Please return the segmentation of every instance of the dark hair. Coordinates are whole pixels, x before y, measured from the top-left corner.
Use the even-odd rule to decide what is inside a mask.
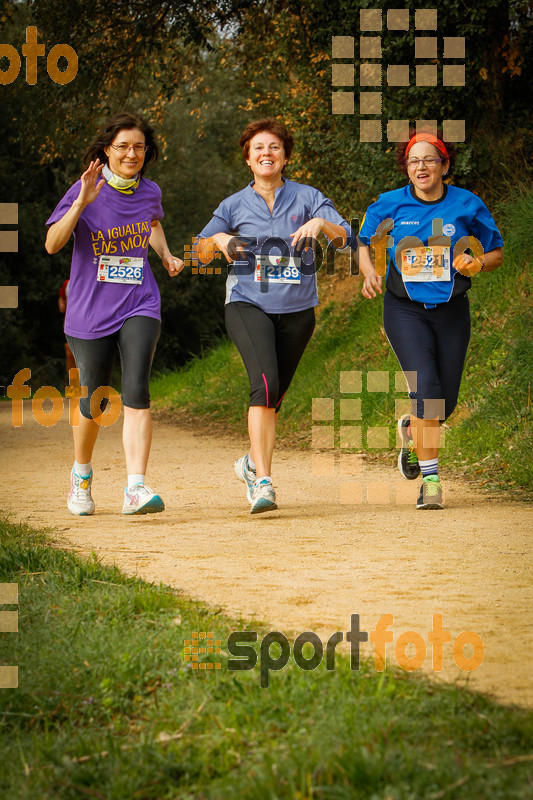
[[[84,163],[88,163],[97,158],[103,163],[108,164],[108,158],[104,149],[111,144],[120,130],[127,129],[138,129],[145,135],[145,143],[148,148],[140,173],[141,177],[149,163],[154,163],[158,160],[159,152],[155,141],[153,128],[141,116],[122,111],[110,118],[98,134],[96,140],[87,149],[84,155]]]
[[[396,150],[396,160],[400,171],[407,175],[408,173],[405,161],[405,152],[410,139],[418,132],[413,128],[409,130],[409,140],[398,143]],[[452,177],[456,159],[456,152],[453,144],[443,140],[442,132],[439,128],[436,133],[436,137],[445,145],[449,158],[449,167],[446,177]]]
[[[267,117],[248,124],[242,134],[239,140],[239,145],[242,149],[243,156],[246,161],[249,157],[250,141],[257,133],[264,131],[270,132],[279,138],[283,143],[286,158],[289,159],[293,150],[294,142],[293,138],[286,127],[275,119],[271,117]]]

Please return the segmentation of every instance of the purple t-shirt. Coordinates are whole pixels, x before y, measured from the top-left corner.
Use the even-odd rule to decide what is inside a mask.
[[[85,207],[74,229],[74,246],[71,267],[68,304],[65,319],[65,333],[77,338],[90,339],[103,337],[119,330],[125,320],[133,316],[143,315],[160,320],[160,296],[158,287],[148,262],[147,255],[152,220],[162,220],[161,190],[155,183],[143,177],[133,194],[126,195],[105,184],[94,202]],[[143,258],[144,263],[142,284],[111,283],[97,280],[98,265],[101,255]],[[48,225],[61,220],[79,194],[81,181],[77,181],[66,193],[47,221]]]

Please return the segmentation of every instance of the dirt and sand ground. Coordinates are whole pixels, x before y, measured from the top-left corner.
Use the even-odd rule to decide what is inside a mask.
[[[446,480],[446,508],[441,511],[417,511],[414,506],[419,482],[402,482],[395,469],[366,464],[359,475],[345,475],[347,463],[338,464],[328,477],[315,474],[327,471],[306,452],[284,449],[276,453],[273,473],[280,510],[251,517],[243,486],[233,475],[233,460],[247,451],[245,439],[207,435],[157,419],[147,482],[163,496],[167,507],[164,513],[139,517],[122,517],[121,512],[125,476],[120,422],[101,432],[93,460],[96,513],[91,517],[70,516],[65,505],[73,453],[67,411],[54,427],[43,427],[33,420],[30,404],[26,405],[22,427],[11,427],[11,403],[0,404],[0,504],[14,519],[35,526],[51,526],[59,545],[87,554],[94,551],[100,558],[148,581],[163,582],[236,615],[265,621],[271,629],[294,634],[314,629],[325,643],[332,633],[350,629],[350,614],[360,614],[361,629],[371,631],[383,614],[393,614],[394,643],[387,645],[387,656],[394,661],[396,639],[407,630],[418,631],[426,642],[434,614],[441,614],[453,641],[463,631],[474,631],[484,640],[484,662],[468,676],[468,684],[505,702],[533,706],[533,633],[530,623],[533,596],[532,553],[533,507],[502,495],[489,495],[456,478]],[[468,674],[455,667],[451,643],[444,645],[444,670],[432,672],[430,645],[423,668],[435,679],[466,681]],[[387,485],[395,487],[385,503],[383,491]],[[373,657],[372,644],[362,650]]]

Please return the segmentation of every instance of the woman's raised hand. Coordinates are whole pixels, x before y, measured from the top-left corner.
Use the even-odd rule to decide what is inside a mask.
[[[97,159],[90,163],[88,169],[81,175],[81,187],[78,196],[71,206],[61,219],[50,225],[46,238],[45,247],[49,255],[58,252],[65,245],[73,231],[84,208],[95,200],[100,192],[105,182],[103,177],[98,181],[104,165]]]
[[[105,164],[101,163],[98,158],[94,161],[91,161],[86,171],[81,176],[81,187],[78,199],[85,205],[92,203],[97,197],[105,183],[105,179],[100,175]]]

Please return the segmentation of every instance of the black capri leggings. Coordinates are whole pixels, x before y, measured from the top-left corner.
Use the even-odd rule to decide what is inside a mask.
[[[404,373],[416,373],[406,375],[412,402],[412,413],[419,418],[440,418],[441,422],[448,418],[456,407],[464,363],[470,336],[470,323],[469,302],[466,293],[460,295],[446,303],[442,303],[431,309],[426,309],[423,304],[397,297],[387,290],[384,297],[384,326],[386,334]]]
[[[150,408],[149,382],[151,367],[160,333],[161,324],[158,320],[145,316],[135,316],[126,320],[119,330],[107,336],[95,339],[81,339],[66,335],[67,340],[75,357],[76,366],[80,369],[80,385],[88,387],[88,396],[80,400],[80,409],[83,416],[88,419],[92,419],[90,403],[93,392],[100,387],[110,385],[111,375],[118,345],[122,369],[122,405],[137,409]],[[108,401],[105,399],[100,402],[100,411],[104,411]]]
[[[225,318],[227,331],[240,353],[250,380],[250,405],[274,408],[278,412],[283,398],[290,384],[300,360],[313,332],[315,324],[314,308],[289,313],[269,314],[253,304],[239,301],[225,304]]]

